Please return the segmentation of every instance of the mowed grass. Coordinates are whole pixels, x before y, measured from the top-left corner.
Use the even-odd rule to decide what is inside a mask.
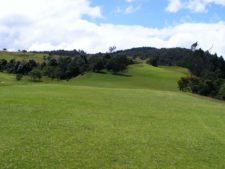
[[[112,88],[122,88],[145,89],[152,89],[163,90],[178,91],[177,82],[183,75],[184,77],[188,73],[187,69],[179,67],[153,67],[146,64],[136,64],[131,66],[130,66],[128,71],[120,75],[113,75],[110,73],[89,73],[83,76],[78,77],[73,79],[65,83],[70,84],[82,86],[90,86]]]
[[[153,67],[143,63],[144,64],[136,64],[128,67],[128,71],[118,75],[113,75],[109,72],[97,73],[87,73],[83,75],[79,76],[68,81],[64,81],[52,80],[46,77],[42,77],[41,83],[49,83],[69,85],[92,87],[109,88],[115,88],[138,89],[152,89],[168,91],[178,91],[177,81],[182,77],[187,75],[188,73],[187,69],[179,67]],[[34,85],[36,83],[31,83],[31,78],[24,76],[22,80],[18,82],[14,74],[8,74],[0,72],[0,85],[12,85],[25,84],[29,83]]]
[[[132,76],[114,76],[107,74],[89,74],[72,80],[68,82],[40,83],[31,83],[16,85],[0,86],[0,168],[21,169],[74,169],[78,168],[85,169],[181,169],[225,169],[225,106],[224,102],[179,92],[175,86],[177,78],[185,74],[181,68],[155,68],[145,65],[133,65],[127,73]],[[156,81],[161,78],[161,83]],[[128,79],[127,84],[124,79]]]
[[[11,85],[16,83],[16,80],[15,75],[9,74],[4,73],[0,72],[0,86],[7,85]]]

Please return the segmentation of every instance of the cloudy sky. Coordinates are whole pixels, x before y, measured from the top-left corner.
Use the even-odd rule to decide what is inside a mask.
[[[107,51],[109,46],[116,45],[118,49],[124,49],[133,47],[148,46],[160,48],[163,47],[184,47],[189,48],[193,42],[199,41],[200,47],[206,50],[213,47],[210,52],[225,56],[225,0],[129,0],[8,0],[1,2],[0,11],[0,49],[5,48],[13,50],[24,49],[30,50],[75,49],[81,49],[91,53],[102,51]]]

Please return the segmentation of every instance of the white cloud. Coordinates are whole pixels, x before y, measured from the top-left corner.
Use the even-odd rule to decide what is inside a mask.
[[[202,12],[206,11],[207,6],[211,4],[213,4],[225,6],[225,0],[168,0],[169,2],[169,3],[166,9],[169,12],[176,12],[182,9],[188,9],[194,12]]]
[[[169,4],[166,9],[167,11],[172,12],[177,12],[182,6],[182,5],[180,0],[170,0],[169,3]]]
[[[130,5],[125,9],[124,13],[126,14],[130,14],[133,13],[137,11],[141,8],[141,5],[134,7],[136,6]]]
[[[137,12],[136,11],[140,10],[142,5],[141,4],[137,5],[136,3],[135,5],[132,3],[136,1],[134,0],[126,0],[127,3],[129,3],[127,7],[123,8],[119,7],[116,8],[115,12],[119,14],[129,14]]]
[[[0,18],[2,17],[9,16],[13,14],[20,15],[29,16],[29,18],[37,20],[38,19],[42,19],[48,17],[58,17],[62,16],[64,17],[66,16],[71,18],[77,18],[81,16],[82,15],[88,15],[93,17],[97,17],[101,16],[101,12],[99,7],[91,7],[90,4],[89,0],[37,0],[9,0],[1,2],[0,9],[1,13],[0,14]]]
[[[92,17],[101,17],[101,12],[100,8],[91,6],[88,0],[55,0],[56,4],[51,0],[33,0],[32,3],[35,4],[37,9],[42,9],[41,12],[32,8],[32,4],[27,1],[27,6],[19,5],[14,10],[10,8],[10,12],[5,9],[9,7],[8,1],[0,5],[0,11],[3,10],[0,14],[0,48],[16,49],[41,50],[64,49],[70,50],[75,49],[83,49],[88,52],[92,53],[102,51],[102,52],[107,51],[109,46],[116,45],[118,49],[124,49],[133,47],[148,46],[161,48],[162,47],[189,47],[194,41],[199,41],[201,47],[206,50],[214,45],[213,52],[216,52],[225,56],[225,45],[224,41],[225,33],[225,22],[219,22],[211,24],[199,23],[189,23],[158,29],[140,26],[119,25],[107,24],[96,24],[82,18],[83,15],[88,15]],[[43,9],[41,2],[46,1],[45,7]],[[17,0],[8,0],[11,2],[17,3]]]
[[[147,46],[160,47],[177,47],[177,46],[189,48],[192,43],[199,40],[200,47],[206,50],[210,48],[213,44],[214,46],[212,52],[216,52],[225,56],[225,46],[223,37],[225,37],[225,23],[221,22],[213,24],[200,24],[188,23],[162,29],[158,29],[148,28],[140,26],[130,26],[120,25],[104,24],[98,25],[82,20],[80,20],[72,25],[67,25],[67,29],[63,27],[58,27],[55,31],[52,27],[45,28],[45,30],[41,27],[41,31],[36,33],[36,37],[26,38],[25,41],[30,50],[34,50],[61,49],[73,49],[75,48],[84,50],[92,53],[102,51],[107,51],[108,47],[112,45],[116,45],[118,49],[124,49],[134,47]],[[27,31],[26,31],[22,37],[26,36]]]

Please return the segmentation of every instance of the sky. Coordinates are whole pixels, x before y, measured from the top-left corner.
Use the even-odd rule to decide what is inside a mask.
[[[181,47],[190,48],[191,44],[197,41],[199,42],[199,47],[205,50],[210,50],[210,52],[225,56],[225,0],[18,0],[8,0],[1,2],[0,10],[0,49],[6,48],[9,50],[50,50],[63,49],[68,50],[81,49],[89,53],[106,52],[110,46],[116,46],[118,50],[136,47],[155,47],[160,48]]]

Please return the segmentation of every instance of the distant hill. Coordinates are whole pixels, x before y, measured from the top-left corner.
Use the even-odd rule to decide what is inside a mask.
[[[133,57],[139,57],[142,59],[148,59],[157,58],[160,65],[178,66],[183,64],[186,59],[191,56],[192,52],[191,50],[184,48],[164,48],[160,49],[149,47],[142,47],[138,48],[134,48],[125,50],[122,50],[115,53],[124,54]]]
[[[188,67],[185,64],[192,54],[192,52],[190,49],[182,48],[161,48],[161,49],[150,47],[140,47],[138,48],[133,48],[125,50],[121,50],[114,53],[113,52],[114,55],[119,54],[121,54],[129,56],[135,58],[140,58],[144,60],[155,58],[157,58],[160,65],[171,66],[183,66]],[[79,57],[82,55],[90,56],[95,55],[104,55],[107,53],[88,54],[81,50],[55,50],[51,51],[34,51],[23,53],[25,52],[0,52],[0,59],[16,59],[21,60],[25,59],[25,60],[29,59],[42,60],[43,56],[53,56],[51,55],[64,56]],[[210,58],[214,56],[209,54]]]
[[[40,62],[42,61],[44,56],[48,57],[50,55],[47,53],[40,53],[24,52],[7,52],[9,51],[5,52],[7,51],[2,52],[4,51],[0,52],[0,59],[4,59],[9,60],[13,59],[18,60],[30,60],[32,59],[38,61],[36,62]]]

